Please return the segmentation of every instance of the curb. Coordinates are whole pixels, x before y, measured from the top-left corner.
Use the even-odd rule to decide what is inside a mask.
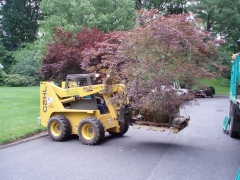
[[[214,96],[225,97],[229,97],[229,95],[216,94],[212,95]]]
[[[41,132],[28,137],[21,139],[17,140],[13,142],[1,145],[0,144],[0,149],[8,148],[9,147],[20,144],[31,141],[32,140],[38,139],[44,137],[48,135],[48,132],[47,131],[43,131]]]

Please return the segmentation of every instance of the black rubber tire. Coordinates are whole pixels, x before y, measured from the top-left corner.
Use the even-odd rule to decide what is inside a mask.
[[[119,122],[120,128],[120,132],[118,133],[114,132],[110,132],[108,133],[114,136],[119,137],[120,137],[124,135],[128,130],[129,128],[129,124],[125,124],[121,122]]]
[[[239,133],[235,131],[233,131],[233,122],[236,117],[237,119],[236,108],[235,110],[236,106],[236,105],[231,102],[230,103],[230,114],[229,129],[229,133],[230,137],[234,137],[233,138],[238,136]]]
[[[99,143],[105,136],[105,133],[103,125],[97,118],[93,117],[88,117],[83,119],[82,119],[79,124],[78,129],[78,134],[79,138],[83,144],[90,145],[95,145]]]
[[[232,119],[230,119],[229,126],[229,133],[230,137],[234,137],[232,138],[238,137],[238,132],[233,131],[232,128],[233,128],[232,125],[233,127]]]
[[[70,123],[68,119],[64,116],[58,115],[54,115],[56,116],[52,116],[49,120],[48,125],[47,127],[49,136],[55,141],[64,141],[68,139],[70,137],[71,133],[72,132]]]

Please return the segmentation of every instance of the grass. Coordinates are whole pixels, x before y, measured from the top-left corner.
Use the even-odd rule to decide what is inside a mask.
[[[202,82],[202,84],[206,86],[213,86],[215,88],[215,92],[216,94],[225,95],[229,95],[229,87],[221,85],[221,83],[222,79],[218,79],[212,80],[208,79],[204,79],[200,81]]]
[[[39,87],[35,86],[36,87],[0,87],[0,107],[1,111],[0,116],[0,145],[3,144],[14,141],[20,138],[32,135],[45,129],[43,126],[38,125],[37,121],[37,117],[39,117]]]

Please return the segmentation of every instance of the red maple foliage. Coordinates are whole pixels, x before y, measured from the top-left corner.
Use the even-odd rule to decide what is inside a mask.
[[[45,80],[53,79],[58,80],[64,80],[67,74],[76,74],[90,72],[96,72],[104,74],[104,73],[109,66],[108,60],[110,62],[117,49],[118,46],[121,42],[121,37],[124,33],[118,32],[103,33],[97,29],[89,29],[85,28],[83,31],[79,32],[75,35],[69,31],[64,31],[59,28],[56,28],[52,41],[48,46],[47,51],[41,61],[42,65],[41,70],[42,78]],[[107,59],[108,61],[103,61]]]
[[[110,69],[111,75],[110,79],[105,80],[107,84],[123,82],[127,85],[127,90],[126,92],[133,101],[132,105],[145,111],[149,114],[156,115],[165,114],[175,116],[178,112],[178,108],[185,102],[185,97],[176,95],[173,91],[166,91],[162,88],[168,84],[176,81],[188,88],[192,88],[197,83],[199,78],[207,77],[211,77],[215,75],[204,68],[206,64],[208,64],[215,58],[217,53],[215,45],[215,41],[208,32],[201,30],[201,28],[196,25],[193,19],[187,15],[171,15],[167,17],[162,16],[154,11],[142,15],[142,26],[135,29],[125,34],[124,42],[122,45],[122,52],[123,54],[116,59]]]
[[[144,70],[149,69],[153,70],[154,69],[158,71],[165,67],[171,66],[171,79],[182,81],[187,85],[191,82],[183,79],[190,76],[194,77],[206,77],[212,74],[203,69],[204,65],[212,62],[217,56],[217,51],[215,46],[216,42],[210,35],[209,32],[201,30],[201,28],[196,25],[193,19],[187,15],[171,15],[167,18],[158,14],[155,10],[145,13],[143,13],[141,21],[143,26],[137,27],[130,32],[126,33],[123,46],[123,51],[124,55],[117,57],[124,57],[117,60],[122,64],[126,64],[125,71],[130,68],[128,78],[131,73],[134,76],[131,71],[132,67],[140,66],[144,66]],[[157,65],[161,65],[162,68],[157,68]],[[120,74],[125,74],[128,72],[122,73]]]

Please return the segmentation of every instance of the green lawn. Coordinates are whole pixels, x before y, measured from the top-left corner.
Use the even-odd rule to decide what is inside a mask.
[[[211,80],[207,79],[203,79],[202,81],[201,79],[202,84],[206,86],[213,86],[215,89],[215,93],[218,94],[225,95],[229,95],[229,87],[221,85],[221,81],[223,80],[219,79]]]
[[[22,137],[28,136],[45,129],[43,126],[39,125],[38,126],[37,117],[39,117],[39,87],[0,87],[0,115],[0,144],[4,144],[18,139]]]

